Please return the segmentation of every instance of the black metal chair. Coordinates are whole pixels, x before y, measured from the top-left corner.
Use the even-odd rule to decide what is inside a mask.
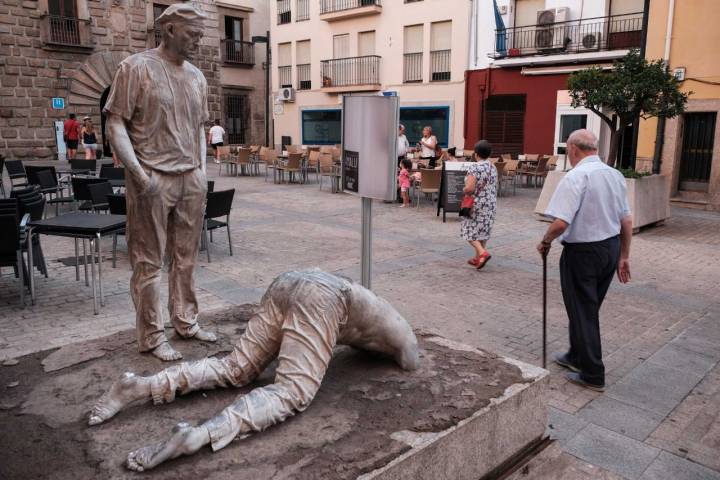
[[[55,205],[55,212],[56,216],[59,215],[59,208],[60,204],[70,203],[74,203],[76,199],[71,195],[64,196],[64,189],[58,182],[54,167],[50,169],[42,170],[37,172],[37,177],[41,191],[46,197],[46,201],[48,205]]]
[[[209,192],[213,192],[214,190],[215,181],[209,180],[207,182],[207,191]]]
[[[103,182],[93,183],[87,185],[88,190],[91,198],[91,206],[93,212],[105,212],[109,209],[107,196],[114,193],[112,185],[108,180]]]
[[[97,172],[97,160],[89,159],[91,160],[81,159],[72,159],[69,161],[71,169],[72,170],[85,171],[83,170],[89,171],[91,175],[95,176]]]
[[[108,194],[106,198],[109,209],[109,213],[115,215],[127,215],[127,211],[126,196],[119,194]],[[113,269],[116,265],[117,236],[121,235],[125,236],[125,230],[124,230],[118,232],[113,235],[113,248],[112,246],[113,254]]]
[[[0,156],[0,193],[1,191],[4,199],[7,195],[5,189],[3,176],[5,167],[5,157],[1,155]]]
[[[208,192],[207,199],[206,211],[203,224],[203,239],[207,254],[208,263],[211,262],[209,249],[208,232],[210,232],[210,241],[212,241],[212,230],[220,228],[227,228],[229,248],[231,257],[233,255],[229,216],[231,211],[235,188],[228,190]],[[225,221],[214,220],[221,217],[225,217]]]
[[[16,160],[5,160],[5,166],[7,170],[11,185],[11,190],[17,187],[23,187],[28,186],[27,175],[22,161]],[[14,182],[18,179],[22,179],[24,181],[17,183]]]
[[[109,180],[125,180],[125,168],[117,167],[113,167],[112,164],[102,164],[100,170],[99,177],[105,178]]]
[[[45,202],[45,198],[41,191],[39,186],[33,186],[22,190],[15,190],[11,192],[11,197],[17,201],[19,214],[20,216],[29,215],[31,220],[41,220],[44,216]],[[34,265],[47,279],[48,275],[48,271],[40,241],[39,235],[34,235],[30,243],[26,243],[24,239],[26,233],[25,228],[21,230],[24,251],[28,250],[26,245],[31,244],[33,249],[33,258],[37,260]]]
[[[76,210],[87,211],[93,211],[92,202],[92,198],[87,185],[106,182],[109,180],[101,177],[95,178],[80,177],[74,176],[71,180],[72,184],[73,194],[76,204]]]
[[[20,293],[20,303],[25,306],[24,296],[26,281],[26,276],[25,265],[23,255],[23,240],[21,236],[21,230],[24,230],[29,219],[29,215],[24,215],[18,223],[18,213],[16,206],[14,214],[4,207],[0,213],[0,232],[4,232],[0,236],[0,267],[5,266],[12,266],[15,272],[15,276],[19,277]]]

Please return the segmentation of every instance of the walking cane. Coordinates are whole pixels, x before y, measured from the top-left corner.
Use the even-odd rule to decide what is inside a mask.
[[[542,364],[543,368],[546,368],[547,346],[547,252],[542,254],[543,266],[543,305],[542,328]]]

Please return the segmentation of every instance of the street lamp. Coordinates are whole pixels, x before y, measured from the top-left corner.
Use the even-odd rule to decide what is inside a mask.
[[[270,96],[270,76],[271,60],[270,37],[270,31],[266,31],[266,36],[252,36],[252,44],[261,43],[266,43],[265,81],[265,145],[270,148],[269,122],[270,106],[269,108]]]

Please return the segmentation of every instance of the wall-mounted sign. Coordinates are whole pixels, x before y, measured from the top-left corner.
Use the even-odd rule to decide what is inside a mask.
[[[359,156],[358,152],[348,150],[344,150],[343,153],[342,163],[343,167],[343,175],[342,179],[343,183],[343,190],[358,193],[359,189]]]
[[[52,108],[55,109],[61,110],[65,108],[65,102],[64,98],[59,97],[55,97],[53,98],[52,99]]]

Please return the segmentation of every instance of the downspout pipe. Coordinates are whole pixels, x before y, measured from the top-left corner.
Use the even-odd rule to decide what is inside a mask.
[[[642,31],[642,35],[640,53],[641,59],[646,57],[648,31],[649,16],[650,0],[644,0]],[[640,119],[638,115],[634,120],[630,163],[629,167],[635,170],[636,165],[640,123]]]
[[[653,168],[652,173],[659,174],[661,169],[661,159],[663,151],[666,121],[665,117],[659,117],[657,127],[654,156],[653,157]],[[670,0],[669,3],[668,19],[666,27],[665,45],[663,59],[666,71],[669,67],[669,61],[671,46],[673,25],[675,6],[675,0]]]

